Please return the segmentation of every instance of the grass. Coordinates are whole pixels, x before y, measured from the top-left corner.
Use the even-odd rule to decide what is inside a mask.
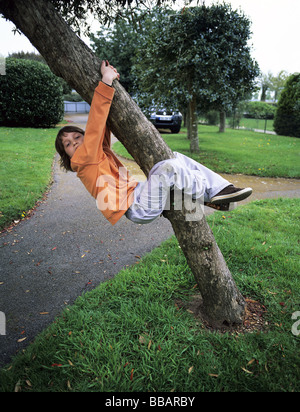
[[[15,387],[22,392],[90,392],[95,391],[116,392],[181,391],[185,392],[222,391],[300,391],[300,371],[299,337],[292,333],[292,314],[300,310],[299,257],[299,237],[298,224],[300,212],[300,199],[259,200],[243,206],[224,216],[220,211],[207,218],[236,282],[243,295],[264,305],[264,330],[250,333],[221,333],[207,330],[199,319],[184,306],[179,305],[179,300],[188,304],[196,293],[195,282],[175,237],[165,242],[135,265],[121,272],[113,279],[99,285],[96,289],[81,296],[70,306],[22,353],[18,354],[11,364],[0,371],[0,391],[14,392]]]
[[[258,119],[242,118],[240,121],[239,126],[244,128],[251,129],[265,130],[265,126],[267,131],[274,131],[273,124],[274,120],[272,119],[268,119],[266,123],[265,119]]]
[[[264,119],[244,118],[244,117],[240,119],[239,125],[237,124],[237,120],[235,120],[235,127],[236,129],[240,128],[244,128],[252,131],[255,129],[264,131],[266,126],[266,130],[269,131],[273,132],[274,131],[274,127],[273,126],[274,120],[272,119],[267,119],[267,123]],[[229,117],[226,117],[226,123],[228,127],[232,127],[233,119]],[[203,124],[207,123],[207,121],[203,116],[199,117],[199,122]]]
[[[0,145],[1,143],[0,166],[1,201],[0,208],[0,229],[10,224],[13,220],[17,220],[26,216],[27,211],[34,207],[36,201],[42,198],[51,180],[51,167],[55,153],[54,142],[57,133],[57,129],[8,128],[0,127]]]
[[[189,148],[189,142],[186,137],[186,129],[182,128],[180,134],[171,134],[165,133],[161,135],[173,151],[177,151],[189,156],[213,170],[219,173],[241,174],[273,177],[300,178],[300,164],[299,160],[300,150],[300,139],[290,137],[271,135],[244,130],[236,130],[230,129],[223,133],[218,133],[218,127],[212,126],[199,125],[199,138],[200,154],[191,154]],[[112,147],[116,152],[124,157],[130,157],[125,148],[118,142]]]

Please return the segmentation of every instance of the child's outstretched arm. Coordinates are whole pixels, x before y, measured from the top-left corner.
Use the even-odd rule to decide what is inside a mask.
[[[99,84],[95,90],[85,131],[84,141],[81,148],[77,150],[72,158],[71,163],[72,165],[78,164],[90,164],[99,162],[104,155],[103,148],[103,142],[105,137],[105,133],[107,128],[106,124],[111,104],[114,94],[114,88],[111,86],[114,80],[119,78],[119,74],[113,66],[109,65],[108,61],[102,61],[101,68],[102,81]]]
[[[107,61],[102,61],[101,67],[102,81],[103,82],[108,85],[111,86],[113,81],[116,77],[119,81],[120,76],[116,69],[106,60]],[[110,150],[111,142],[111,135],[110,131],[106,128],[103,144],[103,148],[105,151]]]

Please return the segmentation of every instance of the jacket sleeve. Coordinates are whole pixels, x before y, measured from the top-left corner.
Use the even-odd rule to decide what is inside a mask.
[[[111,87],[102,82],[101,81],[95,90],[86,127],[84,141],[82,145],[75,153],[71,161],[78,164],[85,164],[98,163],[104,157],[103,144],[107,145],[110,132],[107,128],[106,124],[115,90]]]
[[[108,148],[109,150],[111,146],[111,132],[107,126],[106,128],[103,142],[103,146],[104,150]]]

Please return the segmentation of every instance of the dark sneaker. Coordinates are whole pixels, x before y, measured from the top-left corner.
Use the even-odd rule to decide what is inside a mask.
[[[237,188],[233,185],[229,185],[212,198],[210,199],[210,203],[215,204],[226,204],[228,203],[240,201],[245,199],[251,195],[252,193],[252,188],[248,187],[249,188]]]

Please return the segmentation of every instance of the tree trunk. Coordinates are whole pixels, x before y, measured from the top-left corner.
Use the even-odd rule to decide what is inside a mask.
[[[268,85],[264,84],[262,84],[262,91],[260,101],[261,101],[265,102],[266,100],[266,94],[269,87]]]
[[[163,213],[170,220],[176,236],[194,276],[200,291],[202,299],[200,310],[203,317],[212,325],[216,327],[241,323],[244,315],[245,302],[244,299],[236,287],[235,283],[218,246],[215,241],[213,234],[204,217],[196,221],[186,221],[187,213],[183,210],[176,213],[169,211]]]
[[[189,118],[190,136],[190,147],[191,153],[199,153],[199,148],[198,127],[198,123],[197,110],[196,99],[194,95],[193,95],[192,99],[189,103],[189,114],[190,120]]]
[[[101,61],[95,57],[91,50],[76,36],[47,0],[0,0],[0,11],[5,17],[13,22],[28,38],[45,59],[53,72],[66,80],[68,84],[78,92],[87,102],[91,102],[94,90],[99,81]],[[224,323],[231,324],[242,322],[244,313],[245,301],[238,290],[210,229],[204,217],[195,221],[189,221],[185,210],[166,211],[166,216],[170,220],[179,243],[198,284],[203,300],[202,310],[211,324],[218,326]],[[108,121],[111,129],[114,134],[126,148],[147,175],[154,164],[162,160],[174,157],[172,152],[155,128],[146,118],[118,81],[113,84],[116,90],[112,104]]]
[[[191,140],[191,120],[190,109],[190,105],[188,102],[187,109],[186,119],[187,129],[187,139],[190,140]]]
[[[226,114],[223,110],[221,111],[220,112],[220,121],[219,132],[224,133],[226,128]]]

